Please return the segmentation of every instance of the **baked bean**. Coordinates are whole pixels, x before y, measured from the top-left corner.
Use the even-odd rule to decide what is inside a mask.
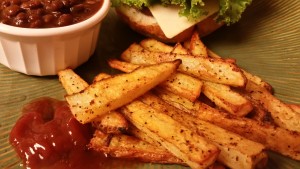
[[[74,6],[70,8],[71,13],[79,13],[84,11],[85,9],[84,5],[82,4],[77,4],[79,5],[74,5]]]
[[[63,3],[65,7],[71,7],[72,6],[70,0],[62,0],[61,2]]]
[[[27,15],[23,12],[19,13],[14,19],[14,22],[16,26],[22,27],[27,24]]]
[[[79,0],[68,0],[70,1],[70,5],[73,6],[80,3],[82,2]],[[86,1],[85,0],[85,2],[86,2]]]
[[[6,18],[10,18],[17,15],[21,10],[21,8],[17,5],[10,5],[12,6],[6,7],[3,11],[3,16]]]
[[[96,1],[92,0],[87,0],[86,2],[87,4],[91,4],[92,5],[96,3]]]
[[[20,12],[15,18],[15,19],[20,20],[27,20],[27,16],[26,13],[22,12]]]
[[[21,0],[11,0],[10,3],[12,5],[20,5],[22,3]]]
[[[38,19],[34,20],[34,21],[30,23],[30,28],[37,28],[41,27],[42,23],[43,22],[39,19]]]
[[[77,23],[82,21],[90,17],[100,9],[103,0],[0,0],[0,22],[6,24],[14,26],[32,28],[45,28],[65,26]]]
[[[1,9],[3,9],[11,5],[11,2],[8,0],[3,0],[1,3]]]
[[[51,1],[51,2],[46,4],[45,6],[46,10],[53,12],[58,11],[63,7],[64,7],[64,4],[59,0],[53,0],[55,1]]]
[[[30,14],[29,13],[28,18],[29,22],[34,22],[36,20],[40,20],[41,18],[41,16],[34,13]]]
[[[69,25],[73,23],[73,19],[72,15],[68,14],[62,14],[58,19],[57,25],[60,26],[65,26]]]
[[[24,9],[36,9],[42,7],[42,5],[41,1],[37,0],[33,0],[31,1],[23,2],[20,7]]]
[[[43,21],[46,23],[51,23],[55,18],[52,14],[48,14],[43,16]]]

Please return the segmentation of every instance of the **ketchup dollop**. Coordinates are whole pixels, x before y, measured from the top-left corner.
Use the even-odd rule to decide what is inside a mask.
[[[27,168],[53,168],[64,169],[73,168],[71,169],[80,168],[102,168],[103,162],[106,161],[104,156],[100,154],[88,149],[87,146],[91,137],[93,132],[91,127],[88,125],[82,125],[73,117],[67,104],[65,101],[60,101],[49,98],[41,98],[30,103],[23,108],[23,113],[11,131],[9,140],[11,144],[15,149],[17,153],[23,161],[24,166]]]

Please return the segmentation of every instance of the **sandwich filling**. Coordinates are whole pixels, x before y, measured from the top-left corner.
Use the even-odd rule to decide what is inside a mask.
[[[187,29],[193,26],[213,14],[217,14],[216,21],[222,23],[229,25],[234,23],[240,20],[242,14],[246,8],[251,2],[253,0],[112,0],[112,6],[115,7],[126,6],[133,7],[139,10],[144,11],[145,8],[148,8],[155,19],[157,23],[167,38],[172,38]]]

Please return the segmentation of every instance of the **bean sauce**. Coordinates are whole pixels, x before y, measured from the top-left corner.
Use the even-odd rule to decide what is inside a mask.
[[[95,14],[102,6],[103,0],[0,0],[0,22],[6,24],[19,27],[32,28],[43,28],[60,27],[69,25],[77,23],[85,20]]]

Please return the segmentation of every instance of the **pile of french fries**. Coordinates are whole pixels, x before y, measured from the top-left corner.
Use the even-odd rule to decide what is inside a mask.
[[[86,82],[70,68],[59,72],[59,79],[67,93],[65,97],[74,116],[81,123],[91,123],[96,129],[93,137],[90,142],[90,148],[113,157],[135,159],[145,162],[155,163],[184,165],[196,169],[205,168],[220,169],[228,167],[235,169],[245,169],[264,168],[268,162],[267,150],[271,150],[296,160],[300,160],[300,105],[283,103],[272,94],[272,86],[258,77],[238,67],[234,59],[222,58],[207,48],[200,39],[199,34],[195,33],[189,41],[171,46],[152,39],[145,39],[138,44],[134,43],[122,53],[120,59],[109,59],[108,64],[113,68],[125,72],[117,75],[112,75],[101,73],[96,76],[92,84]]]

